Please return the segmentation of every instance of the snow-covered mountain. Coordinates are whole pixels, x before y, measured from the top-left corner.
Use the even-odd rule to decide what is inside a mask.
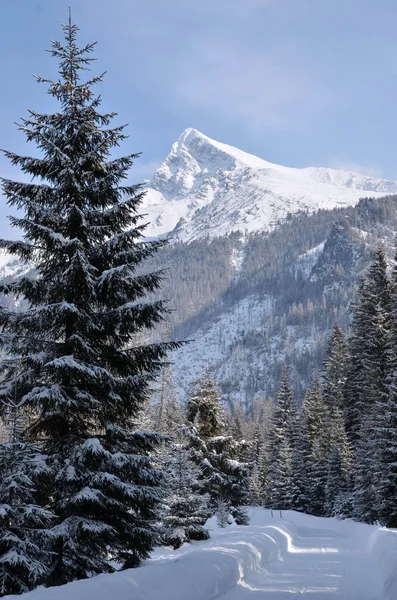
[[[397,192],[397,182],[365,176],[354,172],[312,167],[300,169],[279,166],[225,144],[213,140],[194,129],[188,128],[180,137],[163,163],[158,169],[149,183],[143,208],[146,215],[145,220],[150,223],[146,231],[147,236],[156,236],[172,233],[176,239],[187,242],[208,236],[213,237],[227,234],[234,231],[250,232],[260,230],[271,230],[290,213],[354,205],[363,196],[379,197]]]
[[[397,182],[376,179],[343,171],[316,168],[294,169],[278,166],[207,138],[195,130],[187,130],[174,145],[170,154],[155,174],[149,188],[143,212],[149,213],[145,220],[150,222],[147,235],[155,236],[173,232],[177,240],[194,243],[170,244],[145,263],[143,271],[164,269],[167,274],[158,297],[168,299],[171,310],[165,331],[152,331],[153,337],[167,335],[192,342],[172,355],[174,381],[180,398],[184,398],[191,382],[210,365],[224,399],[231,404],[241,399],[249,409],[255,399],[276,394],[283,364],[289,364],[297,399],[303,399],[306,386],[320,369],[330,331],[336,319],[346,330],[350,319],[350,308],[360,278],[369,266],[373,250],[382,245],[391,262],[397,226],[397,196],[382,197],[397,191]],[[9,280],[27,272],[31,267],[12,256],[0,252],[0,280]],[[0,299],[2,305],[24,309],[23,302],[9,297]],[[299,213],[292,218],[284,218],[306,208],[309,214]],[[246,233],[224,236],[234,230]],[[361,195],[367,197],[357,203]]]

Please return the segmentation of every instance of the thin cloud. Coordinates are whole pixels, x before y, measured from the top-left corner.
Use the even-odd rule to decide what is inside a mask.
[[[362,163],[352,160],[341,157],[335,157],[330,160],[329,167],[335,169],[349,171],[365,175],[372,177],[388,179],[384,170],[380,165],[374,164],[370,164]]]

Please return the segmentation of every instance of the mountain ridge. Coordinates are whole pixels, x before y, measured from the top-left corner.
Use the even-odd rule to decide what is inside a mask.
[[[249,232],[265,230],[271,231],[290,214],[301,210],[310,212],[342,206],[353,206],[365,195],[379,197],[397,192],[397,181],[377,178],[349,171],[320,167],[293,168],[275,164],[226,144],[213,140],[195,129],[187,128],[173,145],[170,152],[147,185],[147,193],[143,205],[145,220],[149,222],[146,232],[147,237],[170,236],[175,240],[189,242],[195,239],[225,235],[233,231]]]

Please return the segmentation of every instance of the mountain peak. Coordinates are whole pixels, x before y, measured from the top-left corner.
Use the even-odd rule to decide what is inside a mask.
[[[230,171],[236,167],[236,158],[218,143],[192,128],[187,128],[172,146],[170,153],[154,175],[151,184],[153,188],[161,192],[166,199],[174,199],[184,197],[202,185],[205,179],[217,176],[220,170]]]
[[[176,143],[179,145],[189,145],[189,141],[199,138],[208,141],[206,140],[211,141],[210,138],[209,138],[196,129],[194,128],[189,127],[181,134]]]

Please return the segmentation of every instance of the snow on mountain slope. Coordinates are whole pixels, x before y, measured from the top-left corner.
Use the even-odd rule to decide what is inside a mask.
[[[172,370],[180,398],[184,398],[189,388],[190,383],[200,376],[205,369],[210,365],[218,381],[233,381],[233,392],[230,397],[240,398],[244,396],[239,384],[244,385],[246,381],[248,370],[247,365],[263,374],[267,367],[264,363],[262,355],[245,357],[247,350],[239,345],[245,333],[259,331],[263,333],[266,327],[266,320],[273,307],[274,299],[266,295],[259,296],[250,296],[237,303],[232,309],[223,313],[215,320],[195,332],[193,342],[172,353]],[[274,347],[274,352],[279,351]]]
[[[307,279],[310,275],[312,270],[318,259],[319,255],[323,252],[324,248],[325,242],[323,242],[315,247],[309,250],[304,254],[298,257],[296,264],[296,268],[301,270],[303,277]]]
[[[145,220],[150,223],[146,231],[147,237],[163,235],[171,232],[176,239],[187,241],[203,237],[224,235],[237,230],[243,231],[270,230],[290,213],[300,210],[313,210],[353,205],[363,196],[380,196],[397,192],[397,182],[374,178],[347,171],[341,171],[324,168],[309,168],[299,169],[279,166],[225,144],[214,141],[196,130],[188,128],[173,145],[170,153],[154,175],[148,186],[146,198],[143,205]]]
[[[254,396],[275,395],[280,380],[275,375],[275,370],[293,357],[298,362],[302,356],[313,353],[317,343],[326,344],[329,333],[291,325],[287,325],[283,334],[269,334],[269,324],[274,318],[274,311],[277,299],[265,294],[248,296],[207,324],[197,329],[192,336],[193,340],[187,346],[172,352],[172,372],[179,399],[183,401],[189,391],[190,384],[201,375],[206,368],[211,367],[211,372],[223,391],[229,402],[243,401],[248,407]],[[313,264],[322,246],[321,244],[317,249],[302,260],[302,271],[309,273],[309,265]]]
[[[282,519],[277,512],[257,508],[250,511],[251,521],[249,526],[232,525],[224,529],[217,528],[214,518],[210,520],[211,538],[207,541],[184,545],[177,551],[167,548],[158,548],[152,558],[139,568],[47,589],[40,588],[23,596],[28,600],[106,600],[113,598],[120,600],[241,600],[284,600],[297,597],[309,600],[394,600],[397,596],[397,531],[346,521],[313,517],[291,511],[282,512]]]

